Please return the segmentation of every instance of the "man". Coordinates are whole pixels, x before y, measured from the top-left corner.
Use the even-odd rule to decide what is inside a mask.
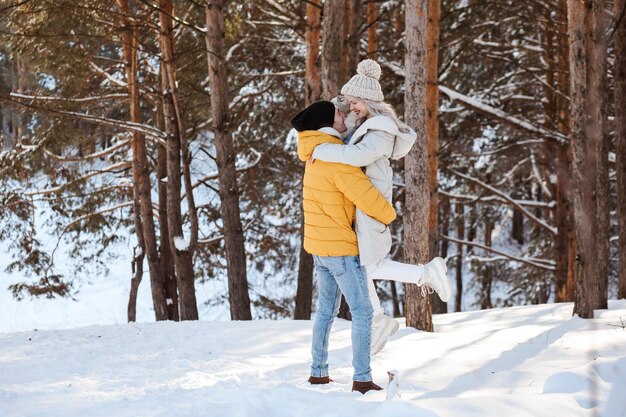
[[[326,384],[332,381],[328,373],[328,344],[331,326],[339,308],[340,298],[343,292],[352,314],[353,390],[363,393],[383,389],[372,381],[370,362],[371,329],[373,310],[369,299],[367,282],[359,262],[357,238],[352,226],[355,218],[355,205],[365,213],[387,225],[395,219],[396,214],[392,206],[374,187],[360,168],[341,164],[318,161],[314,164],[307,163],[303,180],[304,232],[304,249],[313,255],[319,290],[317,310],[313,328],[310,384]],[[322,143],[341,143],[341,132],[346,130],[343,116],[330,101],[321,101],[312,104],[293,118],[291,123],[298,132],[298,156],[303,161],[309,160],[315,147]]]

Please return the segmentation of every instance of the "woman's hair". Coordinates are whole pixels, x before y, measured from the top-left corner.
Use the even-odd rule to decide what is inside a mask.
[[[406,133],[411,130],[408,125],[401,121],[391,105],[385,102],[376,102],[364,99],[358,97],[354,97],[354,98],[363,102],[366,106],[369,113],[375,116],[381,115],[386,116],[393,120],[397,126],[401,133]],[[358,126],[364,122],[364,120],[358,122]]]

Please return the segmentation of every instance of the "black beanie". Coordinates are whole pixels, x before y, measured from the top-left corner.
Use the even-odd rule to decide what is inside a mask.
[[[310,105],[291,119],[292,126],[298,131],[313,130],[317,130],[323,127],[332,127],[334,123],[335,113],[335,105],[329,101],[319,101]]]

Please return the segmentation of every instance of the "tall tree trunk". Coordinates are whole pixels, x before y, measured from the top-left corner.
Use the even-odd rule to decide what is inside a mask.
[[[463,265],[463,246],[461,243],[457,243],[456,266],[456,288],[455,311],[459,313],[462,309],[463,279],[462,267]],[[465,236],[465,231],[464,206],[460,203],[456,203],[455,211],[456,213],[456,236],[458,240],[464,240]]]
[[[618,235],[619,269],[618,276],[618,298],[626,298],[626,117],[624,113],[626,109],[626,0],[615,0],[615,15],[617,27],[615,31],[615,67],[614,71],[615,93],[615,127],[617,191]]]
[[[206,40],[209,74],[209,81],[211,88],[211,110],[213,118],[213,128],[215,137],[216,155],[219,178],[219,191],[221,202],[220,210],[223,223],[227,261],[231,318],[235,320],[252,320],[249,297],[243,232],[241,223],[235,161],[236,157],[229,124],[229,105],[225,56],[224,7],[224,0],[211,0],[206,3]]]
[[[321,0],[313,0],[306,5],[307,14],[306,43],[307,49],[305,75],[305,105],[307,106],[318,100],[321,94],[321,88],[318,62],[320,45],[320,32]],[[309,320],[312,312],[313,272],[313,260],[311,255],[304,250],[304,220],[302,206],[302,187],[300,183],[299,199],[300,215],[300,240],[299,261],[294,315],[294,319]],[[302,172],[299,177],[302,178]]]
[[[160,46],[162,61],[162,71],[163,111],[167,136],[167,172],[168,200],[167,198],[169,239],[170,250],[174,255],[177,284],[179,292],[179,302],[180,320],[198,320],[198,315],[197,303],[195,293],[195,278],[193,266],[193,253],[197,239],[197,218],[195,218],[195,208],[189,174],[188,163],[189,154],[183,134],[182,114],[178,101],[174,55],[173,23],[172,25],[173,7],[172,0],[160,0],[159,20],[161,33],[160,40]],[[182,157],[182,170],[185,177],[185,183],[189,214],[191,222],[191,234],[188,240],[184,238],[181,208],[181,155]]]
[[[378,16],[377,3],[370,0],[367,4],[367,22],[368,26],[367,31],[367,54],[368,58],[375,60],[377,59],[377,20]]]
[[[438,109],[439,105],[438,70],[440,23],[441,0],[428,0],[427,11],[427,23],[426,42],[427,46],[426,61],[426,141],[428,168],[428,186],[430,194],[429,217],[428,223],[429,255],[430,260],[438,255],[439,235],[438,230],[439,200],[437,175],[438,171],[439,127]],[[436,294],[432,294],[431,299],[433,313],[441,314],[447,312],[447,303],[443,302]]]
[[[164,320],[168,319],[164,282],[161,271],[157,245],[151,193],[150,173],[145,136],[133,131],[132,136],[133,183],[139,218],[136,217],[136,232],[141,249],[147,255],[151,284],[152,297],[156,320]],[[130,118],[132,123],[141,123],[139,93],[138,68],[138,38],[137,27],[127,0],[116,0],[123,20],[122,42],[125,67],[130,100]],[[136,270],[143,271],[143,265],[138,265]]]
[[[306,106],[320,99],[321,94],[320,73],[318,61],[319,57],[320,41],[321,15],[321,0],[311,0],[306,7],[306,20],[307,24],[306,31],[306,43],[307,49],[305,73],[305,102]]]
[[[133,275],[129,292],[129,299],[127,307],[127,322],[136,322],[136,306],[139,286],[143,277],[143,263],[145,256],[145,244],[143,238],[143,234],[139,231],[142,230],[142,225],[140,211],[141,212],[138,191],[138,187],[134,185],[133,214],[138,242],[138,246],[133,249],[133,259],[131,263],[131,268]],[[138,247],[140,253],[136,253]]]
[[[402,313],[400,309],[400,304],[398,294],[397,292],[396,281],[389,281],[392,297],[393,313],[393,317],[401,317]]]
[[[342,40],[345,8],[345,0],[337,0],[333,1],[324,1],[322,29],[322,65],[321,69],[322,97],[324,99],[329,100],[339,94],[342,83],[343,71],[342,65],[343,49],[343,38]],[[338,317],[350,320],[351,316],[347,303],[342,295]]]
[[[429,262],[429,225],[430,197],[428,169],[426,125],[426,77],[424,69],[427,62],[427,45],[426,41],[427,17],[427,0],[406,0],[405,63],[406,78],[405,83],[405,120],[412,127],[416,129],[417,135],[416,143],[405,158],[405,209],[403,218],[404,226],[404,254],[406,262],[416,264]],[[433,328],[430,298],[422,296],[419,288],[412,284],[405,284],[405,313],[407,325],[418,329],[432,332]]]
[[[343,73],[342,65],[343,49],[343,29],[345,6],[345,0],[324,1],[322,29],[322,65],[321,69],[322,95],[323,99],[329,100],[338,94],[341,88]]]
[[[449,236],[450,221],[451,213],[451,209],[450,200],[446,198],[447,199],[442,200],[441,206],[441,234],[445,236]],[[444,259],[448,257],[449,246],[449,242],[445,239],[441,241],[441,245],[440,256]]]
[[[161,271],[164,281],[167,301],[168,319],[174,321],[180,321],[177,281],[175,269],[175,263],[169,242],[170,242],[170,236],[168,222],[168,201],[167,170],[167,150],[165,146],[159,144],[157,147],[157,186],[159,203],[158,212],[158,220],[160,233],[159,240]],[[165,124],[163,112],[164,107],[163,100],[163,96],[160,96],[156,111],[155,117],[158,128],[165,132]],[[159,77],[163,76],[161,71]]]
[[[568,0],[568,18],[570,38],[570,62],[572,129],[571,136],[573,151],[572,171],[574,182],[575,245],[576,249],[575,268],[577,291],[574,312],[583,318],[593,318],[594,309],[607,308],[608,256],[608,158],[605,133],[606,75],[606,28],[604,14],[604,0],[598,0],[583,2],[576,0]]]
[[[491,292],[493,277],[493,266],[487,262],[484,266],[482,273],[481,292],[480,299],[481,305],[481,309],[488,309],[493,307],[491,299]],[[491,247],[492,241],[493,222],[491,219],[487,218],[485,222],[485,238],[484,243],[486,247]]]
[[[569,145],[559,144],[557,148],[556,167],[557,182],[556,187],[556,208],[555,212],[557,231],[555,243],[556,261],[556,287],[555,302],[575,301],[573,263],[569,261],[573,258],[573,219],[570,194],[571,186],[570,181],[571,149]],[[556,97],[557,119],[557,129],[566,136],[570,136],[570,114],[568,97],[570,93],[568,27],[567,22],[567,0],[558,0],[557,19],[559,23],[557,34],[557,70],[556,88],[558,93]],[[568,241],[572,239],[572,244]]]
[[[360,45],[359,28],[361,21],[360,15],[361,5],[361,0],[345,0],[344,29],[344,43],[343,66],[343,81],[346,81],[355,73],[359,58]]]

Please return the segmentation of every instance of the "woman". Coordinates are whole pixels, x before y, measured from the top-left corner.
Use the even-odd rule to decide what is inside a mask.
[[[389,159],[399,159],[407,154],[416,140],[416,133],[407,125],[400,120],[389,104],[385,103],[379,80],[381,73],[380,67],[375,61],[368,59],[359,63],[356,74],[342,88],[341,93],[349,103],[350,111],[357,116],[357,128],[349,138],[348,145],[334,144],[322,144],[316,147],[312,159],[318,159],[328,162],[342,163],[365,168],[365,172],[375,187],[391,202],[392,197],[393,175]],[[388,257],[391,247],[391,233],[387,226],[366,215],[357,208],[355,229],[358,239],[360,261],[368,277],[368,287],[374,312],[372,335],[372,354],[378,353],[388,338],[398,330],[398,323],[384,314],[373,283],[374,279],[392,280],[429,287],[438,293],[439,297],[445,302],[450,298],[451,290],[446,274],[447,268],[442,258],[436,258],[424,266],[405,264],[393,261]]]

